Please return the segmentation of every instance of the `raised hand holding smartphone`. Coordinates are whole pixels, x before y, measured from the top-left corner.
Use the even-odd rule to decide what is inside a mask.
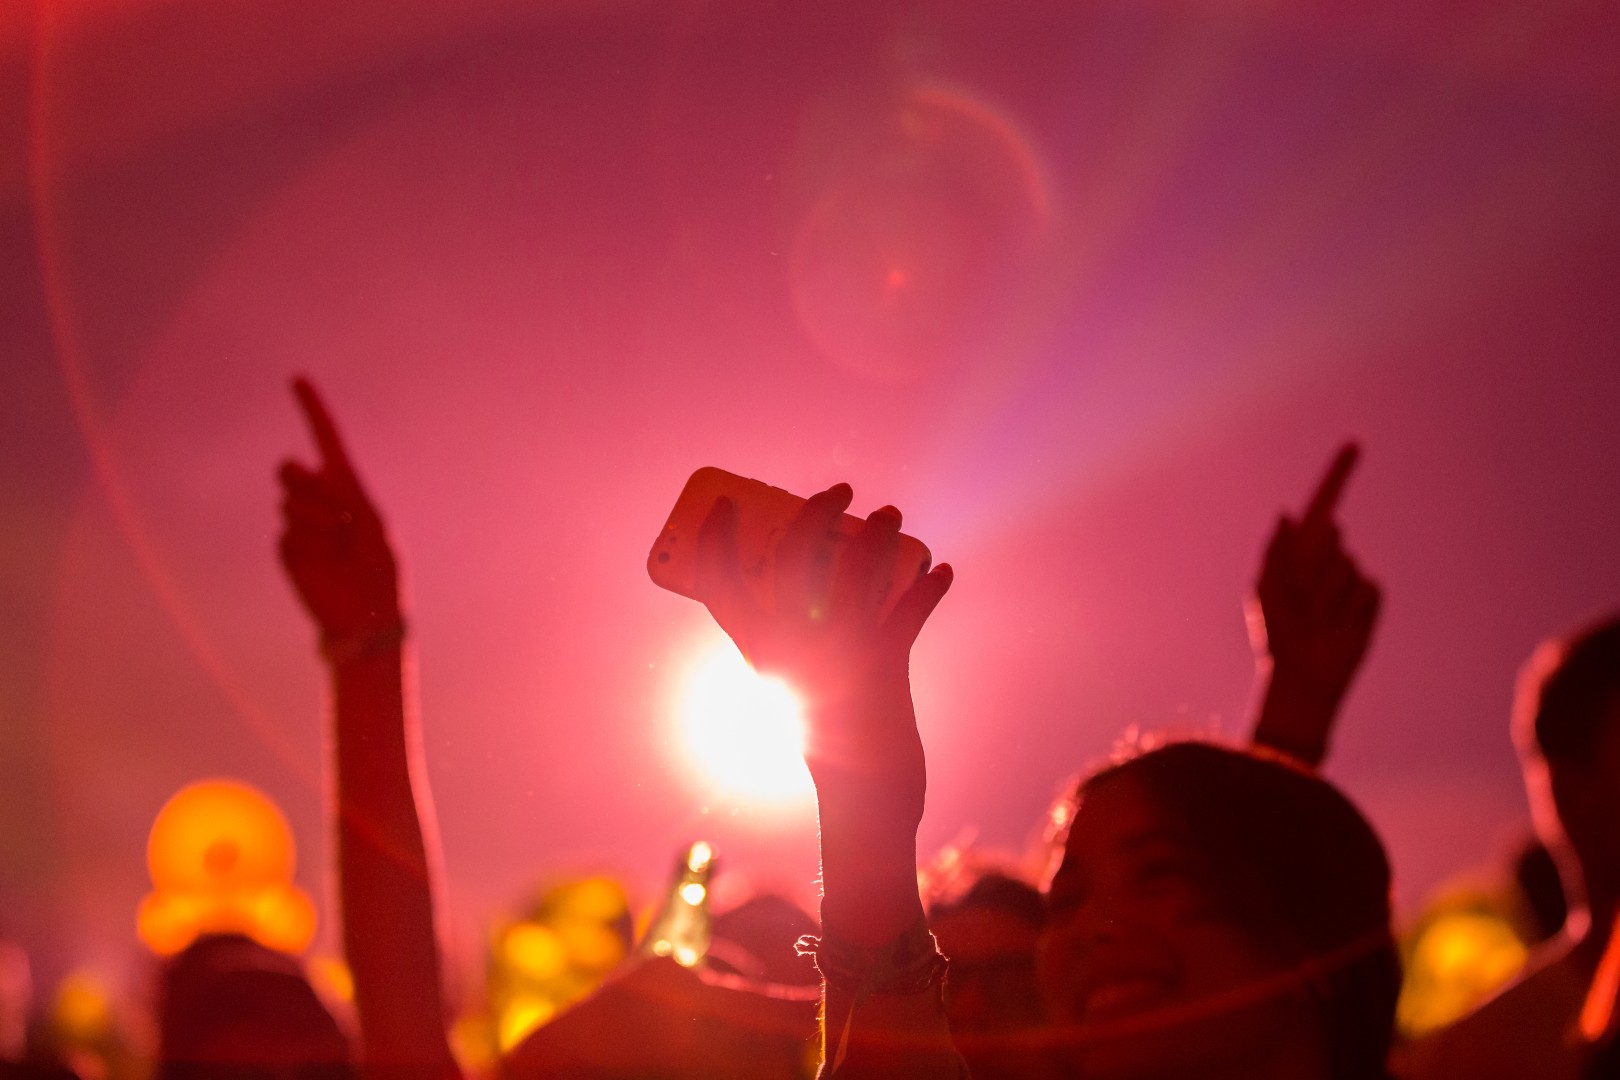
[[[803,501],[761,485],[729,494],[682,496],[693,509],[678,507],[648,562],[655,581],[702,601],[757,671],[784,678],[803,699],[807,732],[806,760],[817,788],[822,864],[822,936],[815,953],[824,977],[824,1059],[834,1073],[846,1063],[859,1075],[889,1075],[894,1046],[933,1047],[921,1057],[944,1075],[958,1074],[940,995],[943,966],[927,929],[916,881],[916,832],[923,810],[927,773],[908,682],[910,650],[920,630],[953,581],[950,566],[927,569],[926,548],[900,532],[901,512],[886,505],[862,520],[846,515],[854,493],[841,483]],[[737,478],[704,476],[702,469],[688,489]]]
[[[730,503],[734,516],[738,570],[755,602],[767,607],[775,605],[776,550],[788,535],[789,527],[806,506],[807,500],[782,489],[710,466],[693,472],[652,547],[647,564],[650,579],[663,588],[700,601],[698,543],[703,524],[722,499]],[[911,536],[899,534],[890,574],[868,582],[878,593],[878,611],[891,611],[906,591],[931,567],[929,548]],[[850,544],[867,524],[857,516],[841,513],[826,524],[826,536],[831,563],[821,569],[830,577],[836,576]]]

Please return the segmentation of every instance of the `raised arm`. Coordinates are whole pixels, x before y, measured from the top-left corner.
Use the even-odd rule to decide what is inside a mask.
[[[293,389],[317,444],[320,464],[313,469],[289,459],[280,466],[284,526],[279,547],[283,567],[316,626],[331,685],[337,775],[339,880],[345,952],[353,977],[361,1040],[361,1066],[368,1080],[443,1080],[460,1074],[449,1048],[433,902],[435,860],[432,811],[423,774],[396,559],[381,518],[363,488],[321,399],[307,381],[297,380]]]
[[[699,594],[757,671],[787,680],[803,699],[807,721],[806,760],[816,786],[820,818],[823,934],[815,953],[824,977],[823,1076],[956,1079],[963,1070],[949,1039],[942,1002],[943,963],[926,928],[916,880],[916,832],[924,808],[925,764],[910,693],[909,656],[914,639],[952,581],[951,569],[943,565],[918,578],[890,612],[881,607],[895,562],[901,516],[892,506],[878,509],[835,561],[834,527],[853,497],[849,486],[840,484],[809,499],[774,553],[774,603],[759,605],[744,584],[737,550],[735,508],[723,499],[705,523],[699,539]]]
[[[1255,590],[1246,614],[1257,663],[1256,696],[1260,703],[1252,737],[1254,743],[1279,750],[1306,764],[1319,767],[1326,755],[1337,711],[1366,654],[1380,609],[1381,592],[1344,549],[1334,511],[1360,454],[1354,443],[1341,447],[1299,521],[1281,515],[1265,554]]]

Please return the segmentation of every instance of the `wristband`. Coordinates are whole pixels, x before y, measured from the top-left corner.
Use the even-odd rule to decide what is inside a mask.
[[[943,986],[948,967],[948,961],[938,950],[936,941],[924,918],[920,918],[896,939],[876,947],[861,947],[824,935],[820,937],[809,935],[800,938],[795,946],[799,955],[809,955],[829,986],[842,990],[861,1000],[874,995],[897,996],[920,994]]]
[[[824,1075],[836,1076],[847,1055],[856,1009],[873,996],[911,996],[933,991],[938,1008],[944,1008],[944,984],[949,966],[922,916],[896,939],[875,947],[862,947],[827,936],[805,935],[794,946],[800,955],[810,955],[829,990],[840,990],[849,996],[849,1006],[840,1029],[837,1047],[828,1055],[830,1068]]]

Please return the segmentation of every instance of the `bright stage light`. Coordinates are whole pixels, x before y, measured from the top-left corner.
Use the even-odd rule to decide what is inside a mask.
[[[688,673],[681,702],[679,722],[685,752],[715,786],[735,797],[778,803],[806,800],[813,794],[813,785],[802,758],[804,734],[800,703],[784,683],[756,675],[729,640],[720,642],[700,657]]]

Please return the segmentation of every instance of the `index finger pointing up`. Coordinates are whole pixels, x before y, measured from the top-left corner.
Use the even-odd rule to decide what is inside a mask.
[[[1358,444],[1350,442],[1341,447],[1312,496],[1302,519],[1302,524],[1330,521],[1348,480],[1359,458],[1360,452]]]
[[[342,475],[353,476],[353,469],[335,425],[318,393],[307,379],[300,377],[293,381],[293,390],[314,437],[319,451],[323,470]]]

